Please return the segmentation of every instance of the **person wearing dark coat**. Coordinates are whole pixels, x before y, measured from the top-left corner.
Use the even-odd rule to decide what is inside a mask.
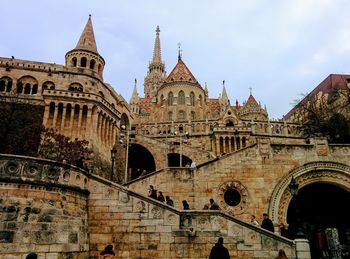
[[[223,238],[221,237],[220,236],[217,242],[213,247],[210,253],[209,259],[230,259],[230,255],[229,254],[228,249],[223,246]]]
[[[265,212],[263,215],[263,220],[261,224],[261,228],[263,228],[272,232],[274,232],[274,227],[272,222],[271,219],[269,219],[267,214]]]

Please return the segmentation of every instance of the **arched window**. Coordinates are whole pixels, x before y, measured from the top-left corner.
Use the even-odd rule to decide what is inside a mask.
[[[32,90],[32,94],[37,94],[38,89],[38,85],[36,84],[34,84]]]
[[[94,69],[95,65],[95,60],[92,59],[90,62],[90,69]]]
[[[173,120],[173,112],[169,112],[168,115],[168,120],[171,121]]]
[[[0,89],[1,93],[3,91],[5,91],[5,82],[6,84],[5,80],[0,80]]]
[[[86,67],[87,60],[86,57],[82,57],[81,60],[81,67]]]
[[[78,58],[74,57],[72,59],[72,66],[75,67],[77,66],[77,59]]]
[[[184,111],[180,111],[178,115],[178,120],[180,121],[184,121],[185,119],[185,115]]]
[[[180,91],[178,97],[178,104],[180,105],[184,105],[185,103],[185,95],[183,91]]]
[[[168,105],[171,106],[173,105],[173,93],[171,92],[169,92],[168,97]]]
[[[28,83],[25,85],[24,94],[30,94],[31,90],[31,85]]]
[[[6,92],[11,92],[12,88],[12,80],[8,80],[10,81],[7,81]]]
[[[189,99],[190,97],[190,104],[191,106],[195,106],[195,96],[193,92],[191,92],[190,95]]]
[[[18,82],[17,85],[17,93],[22,93],[23,91],[23,86],[22,82]]]
[[[191,111],[190,116],[190,120],[193,121],[195,120],[195,112],[193,111]]]

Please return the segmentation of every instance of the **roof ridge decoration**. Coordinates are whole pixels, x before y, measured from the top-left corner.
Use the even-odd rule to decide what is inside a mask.
[[[97,46],[96,44],[93,27],[91,18],[91,14],[90,14],[87,22],[83,31],[75,48],[76,50],[78,49],[87,50],[98,54]]]

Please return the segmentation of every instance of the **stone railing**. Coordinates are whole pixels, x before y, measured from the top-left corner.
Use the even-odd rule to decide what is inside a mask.
[[[64,188],[87,193],[88,177],[86,172],[74,166],[49,160],[24,156],[0,154],[0,181],[12,183],[28,183],[30,184]]]

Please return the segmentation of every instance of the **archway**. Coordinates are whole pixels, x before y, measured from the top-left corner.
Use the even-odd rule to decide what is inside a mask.
[[[190,165],[192,161],[190,158],[182,154],[182,155],[178,153],[169,153],[168,156],[168,167],[180,167],[180,160],[182,160],[182,167],[185,167],[186,165]]]
[[[299,219],[303,226],[306,236],[309,241],[312,257],[313,258],[320,258],[325,255],[330,255],[331,253],[326,241],[330,241],[330,243],[339,241],[342,246],[349,251],[350,239],[348,235],[350,232],[350,213],[349,209],[345,209],[350,203],[350,192],[340,187],[333,184],[323,183],[318,182],[307,185],[299,190],[297,204],[293,197],[288,208],[287,217],[287,221],[290,227],[289,232],[291,238],[295,237],[296,216],[295,214],[297,205],[299,212]],[[325,233],[325,229],[337,229],[332,231],[338,232],[338,238],[333,236],[330,240]]]
[[[350,167],[341,163],[333,162],[313,162],[305,164],[291,171],[283,177],[275,187],[270,200],[269,209],[269,213],[274,223],[279,223],[290,224],[290,237],[294,238],[293,233],[295,233],[295,202],[291,195],[288,186],[293,176],[299,184],[298,204],[300,204],[300,214],[301,222],[304,222],[305,227],[309,240],[312,251],[313,258],[319,258],[320,249],[315,244],[315,232],[318,228],[333,227],[337,227],[345,228],[345,231],[341,230],[341,238],[344,243],[346,228],[350,228],[350,224],[344,220],[343,216],[349,221],[350,215],[345,213],[350,202]]]
[[[132,144],[129,148],[129,155],[128,164],[129,172],[131,172],[131,180],[135,179],[135,178],[139,177],[142,170],[146,170],[146,173],[154,172],[156,168],[155,163],[155,161],[153,155],[149,152],[150,151],[141,145],[137,144]]]

